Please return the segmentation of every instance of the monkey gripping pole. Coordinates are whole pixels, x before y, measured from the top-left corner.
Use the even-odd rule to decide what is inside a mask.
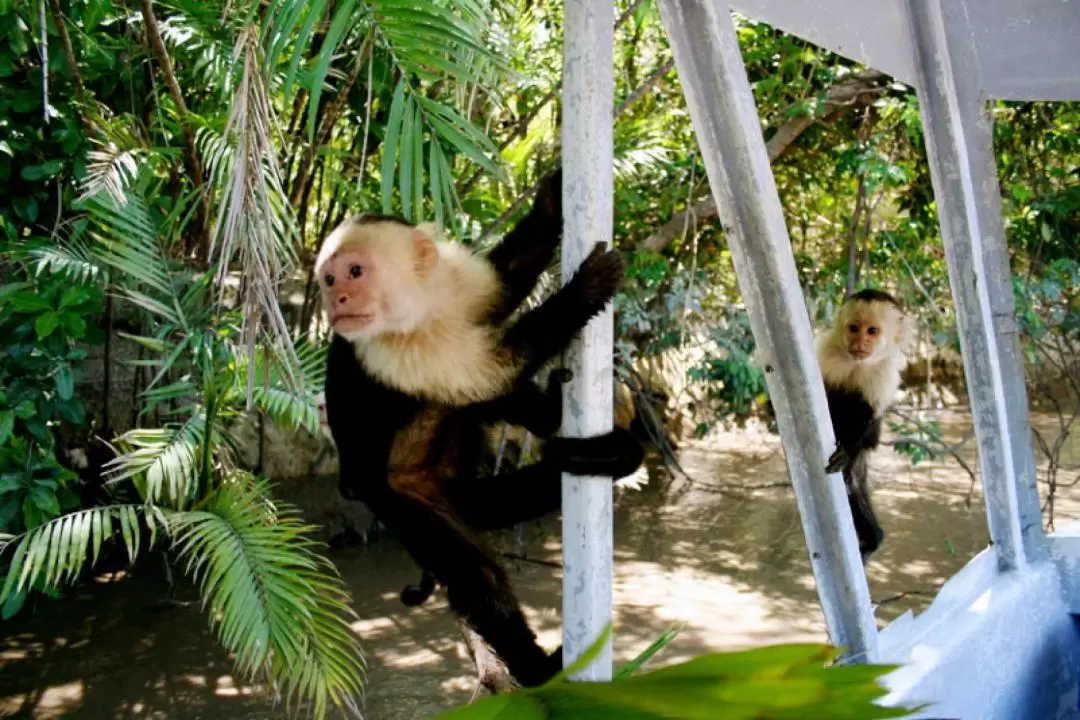
[[[659,0],[659,10],[669,39],[714,198],[718,206],[777,419],[828,632],[833,645],[847,647],[851,661],[873,662],[877,653],[876,626],[841,473],[826,475],[824,468],[835,444],[822,380],[813,347],[811,329],[778,196],[756,110],[728,6],[723,0]]]
[[[564,231],[561,259],[561,279],[565,285],[597,241],[613,242],[613,38],[614,6],[612,0],[565,0],[562,140]],[[612,620],[612,478],[562,476],[563,605],[563,658],[567,665],[576,660]],[[563,432],[567,436],[583,436],[604,433],[612,429],[613,375],[613,317],[610,305],[586,326],[580,342],[572,346],[568,366],[574,377],[564,388]],[[612,678],[611,644],[609,640],[596,660],[578,674],[574,679],[600,681]]]

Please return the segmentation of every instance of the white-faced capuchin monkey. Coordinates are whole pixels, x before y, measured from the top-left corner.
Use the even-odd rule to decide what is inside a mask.
[[[347,220],[327,238],[315,268],[335,335],[328,353],[325,395],[327,418],[339,454],[339,490],[345,498],[362,501],[398,538],[429,579],[444,586],[451,608],[486,640],[522,686],[543,684],[562,668],[561,649],[549,653],[537,644],[501,565],[485,545],[481,532],[511,527],[561,508],[561,473],[622,477],[635,472],[645,452],[631,434],[618,428],[594,437],[570,438],[554,436],[561,424],[563,373],[554,373],[546,391],[531,380],[538,369],[566,349],[574,335],[610,301],[623,274],[623,259],[598,245],[566,286],[512,322],[506,322],[531,291],[556,250],[561,232],[561,179],[557,173],[543,183],[530,214],[484,258],[440,239],[430,227],[415,227],[399,218],[365,215]],[[485,427],[503,419],[546,439],[538,462],[498,476],[481,476],[478,470],[485,441]],[[419,594],[430,594],[431,582]]]
[[[850,296],[840,310],[834,325],[815,338],[817,356],[824,381],[837,448],[829,459],[826,472],[842,471],[861,552],[864,563],[883,541],[884,533],[874,514],[868,480],[868,454],[878,446],[883,416],[894,400],[901,383],[900,374],[905,362],[904,354],[911,340],[911,322],[895,298],[881,290],[865,289]]]

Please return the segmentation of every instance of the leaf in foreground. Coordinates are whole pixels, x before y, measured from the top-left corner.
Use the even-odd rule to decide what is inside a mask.
[[[483,718],[571,718],[648,720],[664,718],[746,720],[797,719],[811,717],[852,720],[901,717],[911,714],[912,709],[883,707],[873,703],[885,694],[877,678],[893,670],[894,666],[850,665],[826,667],[838,652],[829,646],[792,644],[766,647],[742,652],[710,654],[679,664],[612,682],[566,682],[559,677],[541,688],[525,689],[511,695],[490,697],[439,716],[448,720],[479,720]]]

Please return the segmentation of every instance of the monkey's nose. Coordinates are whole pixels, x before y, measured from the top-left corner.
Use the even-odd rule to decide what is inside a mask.
[[[345,304],[348,300],[348,296],[344,294],[343,294],[339,296],[337,300],[339,304]]]

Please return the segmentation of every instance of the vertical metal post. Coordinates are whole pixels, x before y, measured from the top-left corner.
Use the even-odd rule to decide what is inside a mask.
[[[980,224],[977,188],[987,164],[973,161],[980,153],[963,119],[981,111],[975,97],[961,89],[971,86],[971,75],[978,71],[972,62],[962,66],[964,48],[957,46],[957,57],[951,56],[944,10],[940,0],[909,0],[917,69],[919,103],[955,308],[970,402],[973,415],[990,532],[1001,570],[1013,570],[1026,564],[1020,525],[1017,485],[1006,411],[1007,397],[1017,400],[1015,387],[1007,394],[993,318],[990,295],[992,279],[986,252],[993,252],[994,227]],[[982,135],[983,143],[990,140],[988,133]]]
[[[872,663],[877,655],[877,632],[841,474],[826,475],[824,468],[835,443],[819,368],[813,349],[811,327],[801,293],[791,247],[753,99],[727,3],[716,0],[659,0],[659,7],[674,55],[713,193],[725,224],[725,231],[774,407],[829,634],[834,645],[847,647],[853,660]]]
[[[564,229],[560,271],[564,285],[597,242],[613,242],[613,41],[614,5],[612,0],[565,0],[562,140]],[[612,617],[612,478],[563,476],[562,485],[564,571],[563,582],[564,662],[571,663],[595,641]],[[589,323],[570,355],[569,367],[575,376],[564,390],[565,405],[563,431],[568,436],[582,436],[609,432],[613,425],[613,315],[610,307]],[[575,677],[582,680],[610,680],[613,671],[610,639],[599,657]]]

